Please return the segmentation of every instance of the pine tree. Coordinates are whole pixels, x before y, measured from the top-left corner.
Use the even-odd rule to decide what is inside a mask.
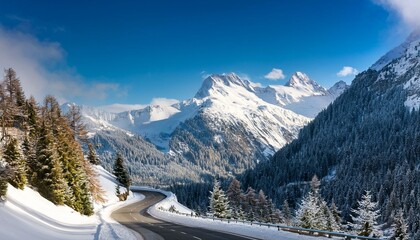
[[[299,227],[315,229],[318,227],[317,221],[318,222],[317,218],[320,210],[318,204],[318,200],[315,196],[315,194],[311,191],[308,195],[303,198],[296,213],[296,221]]]
[[[26,173],[26,167],[25,162],[19,148],[17,140],[14,138],[10,138],[9,141],[6,146],[3,156],[5,160],[9,165],[12,170],[12,175],[10,179],[9,180],[10,184],[17,188],[22,189],[23,189],[27,182]]]
[[[393,228],[394,226],[394,232],[390,240],[407,240],[409,239],[407,231],[407,225],[403,215],[403,211],[401,209],[395,214]]]
[[[358,201],[358,208],[351,211],[357,216],[351,216],[354,224],[351,224],[356,234],[363,236],[378,237],[382,236],[382,232],[379,225],[378,226],[377,220],[380,216],[378,208],[378,203],[372,201],[370,191],[366,191],[361,200]]]
[[[70,127],[73,132],[74,138],[83,143],[87,143],[88,142],[86,126],[84,122],[82,120],[82,116],[80,107],[76,105],[71,105],[68,112],[66,113],[66,117],[68,121],[68,123]]]
[[[256,221],[256,215],[255,211],[256,211],[257,202],[255,190],[251,187],[248,187],[247,191],[244,196],[243,207],[244,210],[248,221]]]
[[[11,172],[9,167],[7,163],[1,160],[0,161],[0,201],[5,200],[6,195],[7,193],[8,183],[8,179],[9,179],[11,174],[9,173]]]
[[[260,222],[268,222],[270,221],[269,217],[270,217],[269,211],[273,209],[270,208],[272,207],[268,205],[268,201],[266,196],[262,189],[260,190],[258,194],[257,207],[256,205],[257,220]]]
[[[338,231],[340,228],[339,224],[337,223],[335,218],[332,212],[328,207],[325,201],[322,201],[321,204],[321,214],[322,214],[321,218],[324,226],[320,228],[321,230],[334,231]]]
[[[241,201],[243,197],[243,193],[241,189],[240,183],[237,179],[233,179],[230,184],[226,193],[228,199],[232,210],[232,217],[237,220],[240,216],[240,212],[242,209],[241,205]]]
[[[37,164],[36,171],[34,179],[35,186],[40,194],[54,203],[60,205],[64,204],[65,200],[66,184],[64,180],[61,166],[59,162],[58,157],[53,140],[53,138],[47,126],[43,124],[40,129],[40,136],[36,151],[37,153]]]
[[[230,218],[230,214],[229,203],[227,198],[223,190],[221,189],[219,181],[216,179],[214,183],[213,191],[210,192],[211,196],[210,197],[210,204],[209,208],[210,212],[214,217],[221,218]]]
[[[130,185],[131,185],[131,181],[126,165],[124,164],[124,160],[121,154],[117,152],[117,156],[114,164],[113,173],[116,177],[118,182],[128,189],[127,190],[127,192]]]
[[[293,217],[287,200],[284,200],[282,207],[282,216],[283,214],[284,221],[286,225],[290,226],[292,225],[292,221]]]
[[[94,148],[92,143],[89,143],[88,146],[88,157],[87,157],[89,162],[94,165],[99,165],[100,163],[99,159]]]
[[[296,213],[297,224],[302,227],[323,230],[332,230],[338,229],[338,225],[335,221],[334,217],[331,212],[326,203],[319,192],[320,182],[316,175],[311,179],[311,189],[308,195],[302,199],[300,206]]]
[[[330,208],[331,210],[331,212],[334,218],[334,220],[338,227],[338,230],[342,228],[342,222],[341,213],[338,209],[334,202],[333,201]]]

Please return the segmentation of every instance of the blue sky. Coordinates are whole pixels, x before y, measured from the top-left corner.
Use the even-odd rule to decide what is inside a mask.
[[[93,105],[106,105],[114,103],[133,104],[146,104],[159,97],[183,100],[192,97],[201,85],[203,74],[234,72],[264,85],[282,84],[296,71],[303,71],[323,86],[328,87],[338,80],[344,80],[350,83],[353,77],[351,70],[347,76],[337,76],[345,65],[361,71],[366,69],[383,54],[403,41],[412,26],[402,7],[394,0],[326,0],[320,1],[302,0],[182,1],[65,1],[17,1],[2,2],[0,10],[0,50],[4,53],[0,57],[0,67],[15,67],[27,92],[39,98],[45,93],[53,93],[62,101],[72,101]],[[283,70],[284,79],[270,80],[264,77],[274,68]]]

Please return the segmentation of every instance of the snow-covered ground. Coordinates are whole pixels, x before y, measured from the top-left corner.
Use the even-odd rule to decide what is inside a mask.
[[[272,240],[276,240],[280,239],[285,240],[295,240],[299,239],[308,240],[316,240],[330,239],[332,238],[320,237],[312,237],[284,231],[279,231],[274,227],[269,228],[265,226],[251,225],[245,223],[241,223],[214,221],[211,219],[205,219],[198,217],[187,216],[169,212],[169,208],[173,205],[178,212],[190,215],[193,211],[179,203],[173,193],[159,190],[151,190],[161,192],[167,196],[167,198],[151,207],[148,211],[149,214],[159,219],[187,226],[208,229],[217,231],[252,237],[261,239]],[[140,188],[143,190],[150,190],[148,189]]]
[[[95,204],[95,215],[88,217],[80,214],[67,206],[57,206],[39,195],[37,192],[29,188],[23,190],[19,190],[9,185],[6,201],[0,204],[0,239],[106,239],[137,239],[133,232],[110,218],[110,214],[116,209],[123,206],[143,199],[145,196],[138,194],[130,194],[128,201],[123,202],[119,202],[115,194],[115,177],[106,171],[101,167],[95,167],[99,175],[101,184],[106,193],[107,202],[102,205]]]
[[[140,235],[121,225],[110,217],[111,213],[116,209],[143,199],[143,195],[136,193],[131,193],[128,200],[120,203],[115,195],[115,177],[100,167],[96,167],[102,186],[106,192],[107,203],[101,205],[95,204],[95,215],[88,217],[80,214],[66,206],[57,206],[42,197],[35,191],[29,188],[18,190],[9,185],[6,202],[0,203],[0,239],[7,239],[71,239],[93,239],[108,240],[121,239],[128,240],[141,238]],[[270,228],[240,223],[230,223],[192,217],[194,211],[180,204],[173,193],[147,187],[132,187],[131,190],[143,190],[160,192],[168,197],[156,204],[148,211],[151,215],[160,219],[188,226],[201,228],[265,239],[282,239],[286,240],[299,239],[325,239],[318,237],[310,237],[283,231],[279,231],[275,228]],[[191,215],[185,216],[168,212],[172,205],[180,213]]]

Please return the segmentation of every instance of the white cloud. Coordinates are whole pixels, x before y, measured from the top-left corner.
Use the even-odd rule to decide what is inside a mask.
[[[169,106],[174,104],[179,103],[179,100],[175,99],[163,98],[153,98],[150,104],[151,105],[158,105]]]
[[[420,1],[418,0],[375,0],[376,2],[389,9],[396,12],[406,24],[407,24],[411,27],[415,28],[419,28],[420,26]]]
[[[276,81],[274,80],[284,79],[285,77],[285,76],[282,69],[273,68],[272,71],[265,75],[264,78],[271,80],[272,80]]]
[[[348,66],[344,66],[337,74],[337,76],[341,77],[345,77],[350,75],[354,75],[358,74],[358,70],[352,67]]]
[[[108,112],[114,113],[118,113],[127,111],[143,109],[143,108],[147,107],[147,105],[139,104],[121,104],[117,103],[115,104],[114,104],[102,106],[99,108],[103,109]]]
[[[15,69],[22,83],[23,88],[27,96],[32,95],[40,102],[46,94],[55,95],[60,102],[71,100],[73,98],[81,98],[87,100],[100,99],[104,99],[112,92],[121,92],[120,86],[114,83],[88,82],[73,68],[67,65],[65,61],[65,52],[62,48],[59,43],[53,42],[42,41],[31,35],[19,31],[6,29],[0,25],[0,70],[11,67]]]
[[[148,106],[154,105],[169,106],[174,104],[179,103],[179,100],[166,98],[153,98],[149,104],[120,104],[118,103],[109,105],[101,106],[100,108],[104,109],[104,110],[109,112],[116,113],[127,111],[136,110],[142,109]]]

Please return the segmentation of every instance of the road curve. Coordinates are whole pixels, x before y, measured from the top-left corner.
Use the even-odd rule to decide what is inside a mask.
[[[135,191],[144,195],[145,199],[114,211],[111,215],[111,217],[120,223],[142,235],[145,240],[225,240],[230,240],[257,239],[254,238],[213,231],[201,228],[193,228],[164,221],[153,217],[147,213],[147,209],[151,206],[165,198],[163,194],[155,192],[143,191]]]

